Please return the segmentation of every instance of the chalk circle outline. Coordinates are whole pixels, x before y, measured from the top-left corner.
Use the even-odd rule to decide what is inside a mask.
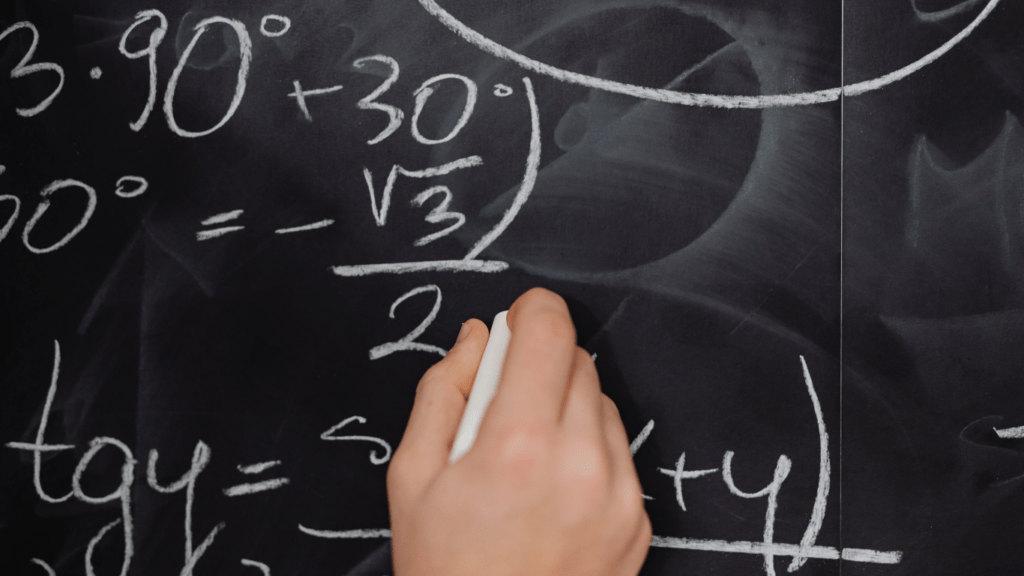
[[[445,10],[434,0],[417,0],[426,11],[443,25],[470,44],[489,54],[516,64],[525,69],[564,82],[664,103],[693,106],[741,109],[759,109],[810,105],[837,101],[843,96],[856,96],[879,89],[909,76],[937,60],[966,38],[994,11],[1001,0],[989,0],[985,7],[972,22],[952,38],[930,53],[906,66],[876,78],[835,88],[792,94],[749,96],[721,95],[683,92],[641,86],[599,78],[566,70],[529,58],[486,37],[468,26]],[[972,2],[981,0],[966,0]]]
[[[494,86],[493,94],[498,97],[504,98],[512,95],[514,91],[510,86],[500,83]]]
[[[137,197],[148,191],[149,183],[144,177],[127,175],[117,180],[117,187],[115,190],[115,195],[119,197],[128,199]],[[133,182],[139,185],[137,189],[126,192],[124,189],[124,185],[128,182]]]
[[[280,37],[287,33],[293,25],[289,17],[273,14],[267,14],[261,19],[260,28],[261,34],[269,38],[275,38]],[[267,29],[267,24],[272,20],[277,21],[283,25],[283,27],[280,31],[273,32]]]
[[[36,254],[43,254],[55,251],[66,245],[86,227],[95,211],[97,203],[97,195],[95,189],[82,182],[72,179],[56,180],[42,190],[40,194],[43,200],[37,207],[33,215],[26,224],[22,236],[23,243],[28,250]],[[34,227],[46,212],[51,204],[48,197],[56,191],[72,187],[77,187],[85,190],[88,196],[88,204],[81,220],[72,230],[61,239],[47,248],[37,248],[31,245],[29,237]]]
[[[0,195],[0,202],[9,200],[13,200],[15,204],[15,207],[13,212],[4,226],[0,230],[0,242],[2,242],[7,236],[13,227],[20,214],[21,202],[18,197],[11,195]]]

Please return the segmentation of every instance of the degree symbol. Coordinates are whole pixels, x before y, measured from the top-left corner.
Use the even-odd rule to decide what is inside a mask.
[[[291,20],[283,16],[270,14],[263,17],[261,21],[260,31],[264,36],[273,38],[282,36],[290,30],[291,26]],[[278,31],[273,31],[268,29],[268,24],[272,21],[280,23],[281,27]]]
[[[133,198],[141,195],[147,190],[149,185],[147,179],[137,176],[124,176],[118,180],[115,194],[122,198]],[[126,185],[128,185],[128,189],[126,191]],[[130,186],[134,183],[134,187]]]

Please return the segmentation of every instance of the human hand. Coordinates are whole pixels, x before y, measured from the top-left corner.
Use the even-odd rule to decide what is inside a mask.
[[[575,345],[576,333],[563,299],[548,290],[534,289],[521,296],[509,310],[508,321],[512,334],[499,388],[486,413],[473,447],[457,463],[448,464],[448,457],[488,336],[487,326],[478,320],[466,322],[452,351],[421,378],[407,429],[388,467],[387,482],[392,534],[392,553],[395,576],[574,576],[636,576],[646,556],[652,533],[624,427],[614,403],[601,392],[597,372],[589,354]]]

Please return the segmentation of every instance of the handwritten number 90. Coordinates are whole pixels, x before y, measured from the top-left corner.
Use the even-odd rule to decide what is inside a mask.
[[[246,28],[240,21],[219,17],[206,18],[195,26],[193,37],[181,55],[164,92],[163,110],[169,127],[178,136],[193,138],[209,135],[223,127],[236,112],[244,95],[252,56],[252,40]],[[181,128],[176,121],[173,105],[176,88],[189,57],[202,36],[214,23],[230,26],[235,32],[239,42],[240,61],[235,91],[227,112],[217,124],[211,128],[203,131],[191,131]],[[148,10],[137,13],[135,22],[122,35],[119,47],[120,52],[131,60],[148,56],[149,68],[149,92],[146,105],[139,119],[129,125],[132,130],[139,131],[146,123],[155,105],[157,90],[156,50],[165,38],[168,26],[166,17],[158,10]],[[127,45],[128,38],[136,28],[154,18],[158,19],[158,25],[151,33],[146,48],[133,52],[128,50]]]

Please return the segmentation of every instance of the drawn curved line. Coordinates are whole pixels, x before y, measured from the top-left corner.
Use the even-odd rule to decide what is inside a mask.
[[[512,62],[528,70],[565,82],[664,103],[708,107],[754,109],[808,105],[836,101],[842,95],[855,96],[879,89],[909,76],[937,60],[972,33],[994,10],[1001,0],[991,0],[973,22],[937,49],[909,65],[877,78],[837,88],[793,94],[752,96],[718,95],[682,92],[646,87],[599,78],[558,68],[527,57],[489,39],[467,26],[438,5],[435,0],[417,0],[429,14],[466,41],[487,53]]]
[[[39,566],[46,572],[48,576],[56,576],[54,569],[48,565],[45,561],[37,558],[31,558],[30,562]]]
[[[340,423],[330,428],[321,435],[321,439],[327,441],[336,441],[340,440],[357,441],[366,441],[375,443],[381,446],[385,449],[385,453],[383,457],[378,456],[376,450],[372,450],[370,454],[370,460],[372,464],[379,465],[385,463],[391,458],[392,450],[389,444],[385,441],[379,438],[361,435],[343,436],[333,436],[332,434],[345,426],[352,421],[356,421],[362,424],[366,423],[366,418],[357,415],[347,418]]]
[[[256,568],[260,570],[263,576],[270,576],[271,573],[269,565],[260,562],[244,558],[240,560],[241,565]]]
[[[982,0],[966,0],[949,8],[942,10],[930,12],[921,11],[918,7],[917,0],[911,0],[912,8],[919,19],[926,22],[938,22],[954,16],[968,11],[981,3]]]

